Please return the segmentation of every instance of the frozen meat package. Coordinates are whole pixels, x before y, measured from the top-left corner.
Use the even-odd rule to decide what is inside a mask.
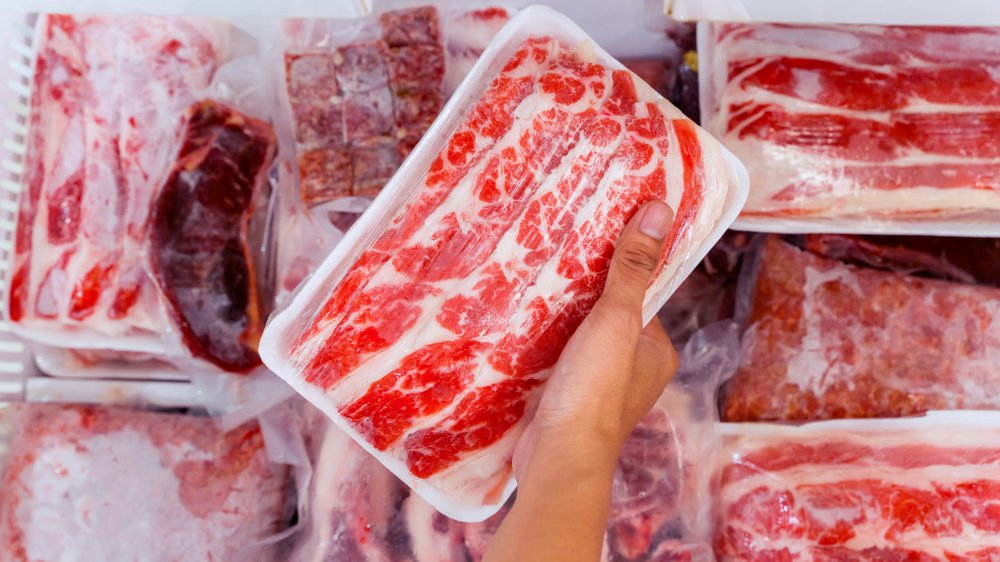
[[[712,470],[707,470],[720,451],[714,393],[718,380],[735,368],[739,350],[737,332],[734,324],[722,323],[697,332],[681,352],[681,371],[625,442],[612,483],[612,495],[604,542],[603,562],[712,562],[711,539],[713,519],[711,509]],[[298,539],[291,562],[390,560],[411,560],[415,562],[480,562],[513,501],[484,522],[462,523],[446,518],[405,486],[317,410],[313,410],[322,421],[308,433],[314,440],[313,475],[302,535]]]
[[[801,250],[773,235],[764,241],[749,292],[749,319],[743,339],[741,366],[720,393],[723,421],[771,421],[895,417],[942,409],[1000,409],[996,389],[1000,381],[996,367],[1000,358],[1000,288],[924,277],[848,264]]]
[[[737,227],[766,232],[823,232],[995,236],[1000,234],[1000,150],[996,141],[1000,133],[1000,28],[905,27],[747,23],[703,23],[698,41],[702,72],[701,96],[705,127],[747,164],[751,179],[750,195]]]
[[[277,141],[269,120],[269,103],[258,82],[263,75],[255,55],[256,42],[221,20],[174,17],[52,15],[39,16],[34,32],[31,65],[25,68],[25,88],[31,91],[23,129],[14,141],[21,171],[21,195],[5,299],[7,315],[20,336],[52,345],[148,353],[203,362],[225,371],[245,372],[260,364],[256,349],[264,314],[261,282],[267,267],[258,250],[266,225],[268,176]]]
[[[7,562],[54,562],[72,559],[84,560],[172,562],[180,560],[265,560],[269,555],[268,538],[282,529],[288,467],[270,462],[260,428],[255,421],[223,434],[209,418],[123,409],[80,406],[26,405],[16,407],[18,419],[0,489],[0,560]]]
[[[350,20],[338,19],[289,20],[282,25],[283,57],[270,63],[281,73],[279,92],[283,117],[277,127],[290,162],[284,173],[280,231],[283,242],[279,256],[279,296],[294,289],[369,206],[436,118],[450,94],[476,62],[487,44],[508,20],[511,10],[496,4],[434,2],[412,8],[412,2],[382,2],[370,17]]]
[[[994,412],[933,412],[922,418],[885,420],[843,420],[794,426],[763,424],[724,424],[724,447],[715,531],[715,549],[719,562],[795,561],[993,561],[1000,552],[1000,519],[995,506],[1000,497],[1000,415]]]
[[[406,162],[362,219],[266,327],[260,350],[264,363],[317,406],[433,506],[456,520],[482,520],[497,510],[515,489],[509,462],[514,443],[530,419],[547,376],[565,344],[600,295],[617,235],[642,203],[664,199],[676,212],[659,270],[648,291],[643,315],[647,322],[730,224],[747,195],[743,167],[717,142],[597,46],[571,21],[548,8],[535,6],[520,12],[498,35]]]

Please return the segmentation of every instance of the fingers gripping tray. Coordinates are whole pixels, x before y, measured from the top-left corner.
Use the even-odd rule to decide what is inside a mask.
[[[535,6],[522,11],[495,38],[434,124],[358,224],[270,320],[261,343],[261,355],[267,365],[324,412],[413,489],[447,516],[464,521],[482,520],[498,510],[515,487],[509,464],[515,442],[530,419],[543,384],[563,347],[601,293],[617,236],[643,202],[664,199],[677,214],[657,274],[647,293],[643,315],[647,322],[732,222],[744,202],[748,183],[743,166],[713,139],[592,42],[574,23],[548,8]]]

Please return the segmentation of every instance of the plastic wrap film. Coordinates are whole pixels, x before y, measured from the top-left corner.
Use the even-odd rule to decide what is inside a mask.
[[[26,124],[23,186],[9,289],[9,318],[23,336],[46,343],[74,347],[135,351],[198,359],[223,370],[244,372],[259,364],[255,349],[262,323],[255,257],[251,217],[258,203],[268,196],[267,174],[276,141],[269,125],[208,97],[238,98],[240,108],[268,117],[268,99],[254,92],[262,75],[252,55],[252,41],[221,21],[205,19],[108,16],[83,17],[52,15],[39,18],[35,36],[30,111]]]
[[[714,390],[718,380],[730,373],[737,363],[738,341],[735,326],[721,323],[698,333],[682,351],[682,371],[624,444],[615,476],[602,562],[710,561],[712,470],[707,470],[718,452]],[[512,502],[484,522],[462,523],[446,518],[408,489],[333,424],[315,428],[308,436],[314,439],[314,477],[304,531],[290,560],[294,562],[389,560],[411,560],[415,562],[480,562]]]
[[[498,509],[514,489],[509,462],[513,444],[530,418],[544,381],[562,348],[601,293],[617,235],[643,202],[664,199],[677,214],[657,274],[647,294],[644,317],[648,321],[721,235],[743,201],[742,167],[714,140],[595,45],[569,21],[550,10],[538,7],[521,12],[500,34],[381,197],[286,307],[271,318],[260,349],[266,364],[331,417],[441,512],[458,519],[482,519]]]
[[[500,5],[463,3],[461,7],[444,3],[385,2],[371,17],[355,20],[290,20],[284,24],[284,59],[273,63],[282,69],[282,100],[288,126],[280,126],[291,161],[286,176],[281,229],[283,241],[297,240],[282,247],[279,293],[291,292],[369,206],[439,114],[444,103],[478,59],[484,48],[509,18],[509,9]]]
[[[278,531],[284,511],[287,468],[269,462],[260,428],[251,423],[223,435],[208,418],[107,408],[32,405],[22,407],[4,476],[0,508],[0,560],[15,562],[64,560],[67,552],[85,560],[262,560],[267,556],[266,538]],[[142,540],[119,540],[123,537],[142,537]]]
[[[747,165],[752,179],[750,196],[737,227],[774,232],[838,232],[994,236],[1000,233],[1000,182],[997,143],[1000,121],[997,73],[1000,31],[990,28],[838,26],[805,26],[758,24],[714,24],[702,26],[700,49],[702,82],[701,95],[705,126]]]
[[[722,391],[722,416],[726,421],[787,420],[811,420],[850,417],[889,417],[906,416],[934,409],[994,409],[1000,407],[994,388],[998,383],[995,365],[1000,358],[1000,326],[996,321],[1000,300],[1000,289],[913,276],[895,272],[858,267],[804,252],[772,235],[764,243],[751,296],[749,324],[744,335],[741,367]]]
[[[1000,483],[997,479],[1000,454],[1000,420],[994,412],[935,412],[925,418],[890,420],[857,420],[813,423],[798,427],[763,424],[736,424],[725,428],[725,452],[719,493],[715,545],[719,562],[790,561],[989,561],[1000,553],[1000,525],[995,506],[1000,496]]]

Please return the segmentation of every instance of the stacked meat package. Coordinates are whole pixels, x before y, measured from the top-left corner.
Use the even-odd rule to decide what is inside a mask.
[[[997,71],[1000,60],[997,28],[828,24],[796,11],[807,23],[700,23],[701,99],[706,128],[742,159],[751,173],[750,195],[737,227],[772,233],[750,239],[734,310],[743,327],[740,366],[721,388],[719,404],[725,444],[719,460],[713,547],[720,561],[992,560],[1000,550],[995,463],[1000,449],[993,437],[1000,428],[998,393],[998,257],[997,234]]]

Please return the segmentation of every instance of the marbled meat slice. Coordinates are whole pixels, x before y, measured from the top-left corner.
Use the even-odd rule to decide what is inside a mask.
[[[760,426],[736,432],[729,440],[718,501],[715,546],[720,562],[795,561],[810,562],[879,560],[889,562],[916,561],[987,561],[1000,554],[1000,520],[996,507],[1000,499],[1000,434],[996,429],[951,427],[947,423],[908,429],[902,424],[876,431],[859,424],[829,428]]]
[[[717,144],[629,72],[609,68],[546,36],[526,40],[484,91],[427,170],[418,188],[344,275],[292,346],[291,356],[305,382],[326,393],[327,401],[375,448],[400,461],[410,473],[475,505],[498,501],[510,474],[510,456],[514,441],[530,417],[542,385],[564,345],[601,292],[618,232],[642,204],[653,199],[666,200],[677,212],[661,268],[668,279],[695,242],[705,236],[718,219],[730,177]],[[474,473],[463,473],[464,465],[475,461]]]
[[[751,195],[744,213],[753,216],[932,216],[981,209],[1000,209],[1000,174],[996,173],[1000,150],[1000,61],[994,54],[1000,52],[1000,34],[996,29],[853,26],[787,26],[764,24],[722,24],[714,28],[717,44],[708,65],[712,80],[706,128],[721,138],[750,167]]]
[[[1000,401],[991,390],[1000,380],[993,366],[1000,358],[1000,325],[996,320],[1000,307],[1000,289],[910,276],[900,273],[856,267],[801,251],[773,236],[766,241],[760,261],[747,332],[744,336],[741,367],[723,389],[722,416],[729,421],[786,420],[907,416],[934,409],[1000,409]]]
[[[260,540],[281,530],[288,470],[269,461],[262,432],[254,422],[225,433],[218,430],[211,418],[100,407],[35,405],[21,407],[15,417],[17,428],[11,444],[2,483],[3,500],[0,504],[0,562],[57,562],[71,553],[83,560],[143,560],[151,562],[173,562],[179,560],[233,560],[243,556],[269,558],[266,546],[255,546]],[[143,541],[109,539],[124,536],[144,536]]]
[[[262,326],[252,255],[247,245],[248,223],[261,188],[266,181],[275,148],[275,136],[269,124],[243,115],[230,107],[208,100],[197,103],[189,109],[184,140],[173,171],[156,200],[150,220],[150,254],[155,278],[165,296],[184,341],[193,354],[229,371],[246,371],[260,363],[256,348]]]
[[[209,83],[223,54],[228,29],[206,19],[48,15],[40,22],[26,162],[26,193],[19,212],[10,301],[10,320],[26,326],[59,329],[87,328],[105,336],[155,335],[162,331],[166,320],[159,308],[154,287],[142,264],[142,248],[150,203],[170,165],[170,150],[179,132],[175,113]]]

